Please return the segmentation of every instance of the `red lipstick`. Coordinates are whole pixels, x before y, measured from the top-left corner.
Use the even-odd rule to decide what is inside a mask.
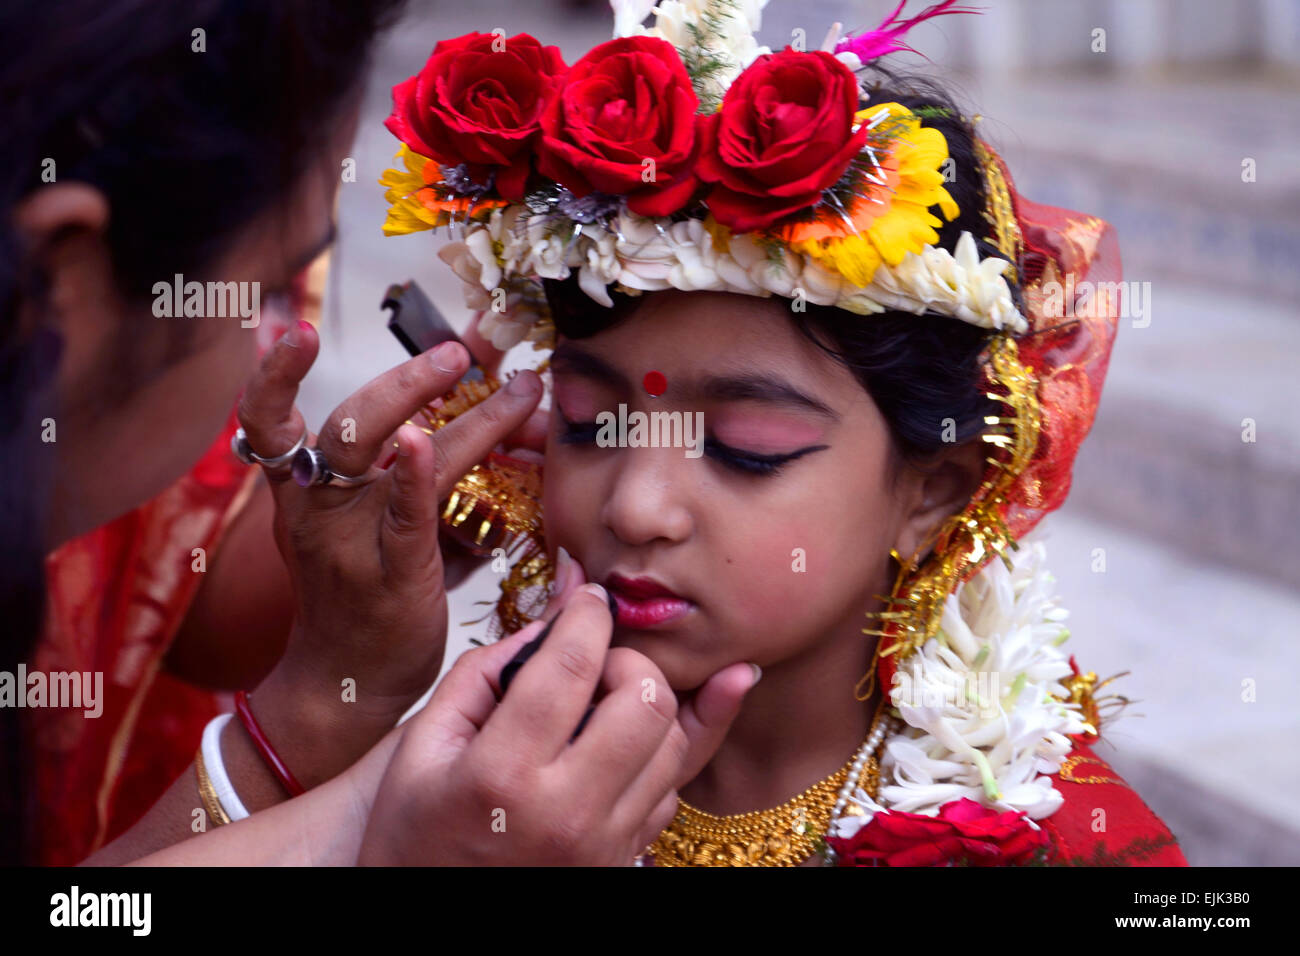
[[[653,579],[645,577],[627,578],[618,574],[612,574],[606,579],[605,587],[614,598],[618,608],[616,624],[633,629],[647,629],[676,620],[690,611],[692,603]]]

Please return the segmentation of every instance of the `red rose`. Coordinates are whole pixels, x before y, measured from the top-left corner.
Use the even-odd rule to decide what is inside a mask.
[[[614,39],[597,46],[571,68],[561,90],[543,113],[538,169],[581,198],[594,191],[627,197],[628,209],[642,217],[667,216],[687,205],[699,182],[693,170],[698,150],[698,100],[680,57],[672,45],[662,39],[640,36]]]
[[[412,150],[447,166],[469,164],[472,178],[482,181],[495,170],[498,194],[513,202],[523,198],[532,150],[539,128],[539,116],[566,69],[558,47],[544,47],[534,38],[523,33],[510,38],[476,32],[437,44],[422,71],[393,88],[394,110],[384,125]]]
[[[1051,843],[1045,830],[1033,828],[1023,812],[991,810],[967,798],[942,805],[938,817],[893,811],[878,813],[852,837],[847,839],[828,837],[828,843],[836,852],[839,866],[938,866],[942,865],[1005,866],[1031,864]]]
[[[865,142],[869,132],[864,124],[855,134],[851,129],[858,106],[858,81],[846,65],[827,52],[799,52],[788,50],[758,57],[728,89],[719,112],[706,118],[698,173],[704,181],[717,184],[706,198],[714,219],[739,233],[760,229],[818,202],[823,192],[836,183]]]

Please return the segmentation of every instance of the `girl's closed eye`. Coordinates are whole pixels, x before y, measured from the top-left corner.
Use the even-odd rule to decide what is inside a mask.
[[[743,474],[768,476],[776,473],[786,464],[809,453],[826,449],[828,445],[813,445],[788,453],[759,453],[731,447],[710,436],[704,442],[704,453],[732,470]],[[558,439],[561,443],[569,445],[595,445],[600,427],[596,422],[570,422],[557,405],[556,410],[561,423],[561,432]]]

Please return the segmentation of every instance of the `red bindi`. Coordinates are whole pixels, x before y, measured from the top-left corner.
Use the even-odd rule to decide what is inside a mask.
[[[650,371],[644,376],[643,385],[647,392],[653,397],[658,397],[664,393],[666,389],[666,379],[664,375],[657,371]]]

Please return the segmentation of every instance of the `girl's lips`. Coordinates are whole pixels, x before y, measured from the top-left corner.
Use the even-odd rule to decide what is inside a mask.
[[[616,625],[634,629],[648,629],[677,619],[688,613],[692,607],[692,603],[682,598],[657,596],[644,598],[635,598],[616,590],[610,590],[618,607]]]
[[[614,591],[627,595],[630,599],[637,600],[654,597],[680,598],[681,597],[670,589],[649,577],[629,578],[617,573],[613,573],[608,576],[605,586],[607,590]]]

